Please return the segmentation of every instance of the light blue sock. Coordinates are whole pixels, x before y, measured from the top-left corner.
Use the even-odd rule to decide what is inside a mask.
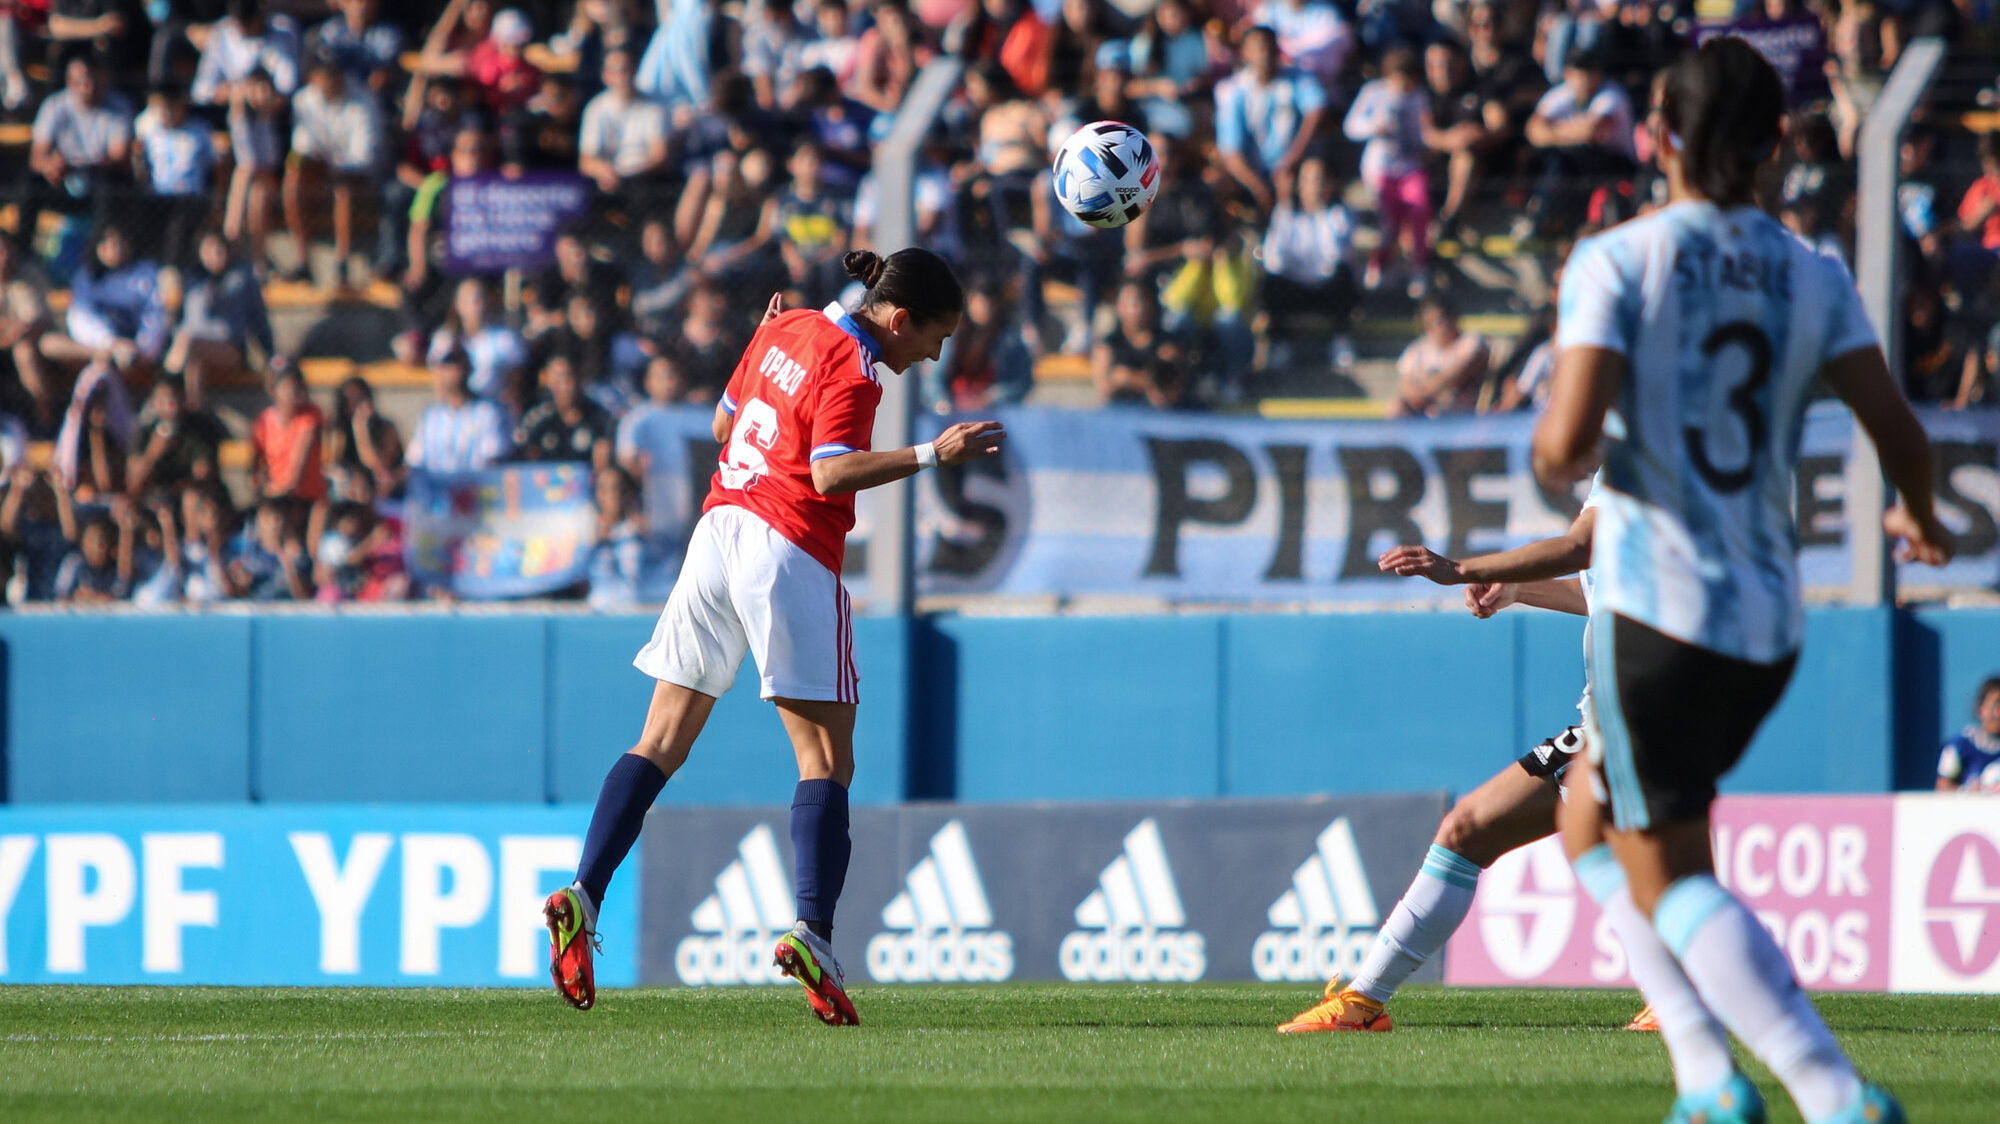
[[[1720,885],[1711,873],[1682,877],[1667,888],[1655,906],[1653,924],[1706,1005],[1786,1087],[1806,1121],[1825,1121],[1852,1104],[1863,1086],[1852,1065],[1798,983],[1785,956],[1748,908]]]
[[[1664,941],[1632,903],[1625,874],[1607,845],[1600,844],[1574,860],[1573,865],[1587,892],[1602,908],[1626,952],[1628,971],[1658,1020],[1663,1043],[1670,1054],[1678,1093],[1711,1090],[1735,1070],[1727,1033],[1706,1007]]]

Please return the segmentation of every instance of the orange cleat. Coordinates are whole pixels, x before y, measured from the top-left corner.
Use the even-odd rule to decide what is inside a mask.
[[[1660,1025],[1656,1014],[1652,1005],[1648,1004],[1635,1015],[1625,1028],[1627,1031],[1656,1033],[1660,1031]]]
[[[594,931],[586,927],[583,903],[574,887],[566,887],[550,895],[544,905],[544,914],[551,939],[550,962],[551,976],[560,995],[577,1010],[590,1010],[595,1001],[593,955],[598,938]]]
[[[1345,1031],[1384,1032],[1392,1030],[1392,1022],[1383,1004],[1342,985],[1341,977],[1336,976],[1326,984],[1322,1002],[1277,1028],[1280,1034]]]

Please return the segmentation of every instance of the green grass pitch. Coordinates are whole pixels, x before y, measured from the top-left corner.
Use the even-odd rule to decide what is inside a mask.
[[[1272,1028],[1315,998],[1306,986],[1189,985],[1172,987],[1003,985],[855,989],[864,1027],[834,1030],[812,1021],[797,991],[645,990],[607,992],[594,1012],[573,1013],[548,992],[0,987],[0,1120],[9,1121],[583,1121],[643,1119],[792,1121],[973,1120],[1269,1120],[1657,1122],[1672,1097],[1659,1039],[1620,1030],[1637,1005],[1633,993],[1408,989],[1392,1006],[1394,1033],[1279,1037]],[[1865,1071],[1900,1092],[1917,1124],[2000,1120],[2000,997],[1822,995],[1817,1002]],[[1751,1064],[1779,1122],[1799,1119],[1768,1073]]]

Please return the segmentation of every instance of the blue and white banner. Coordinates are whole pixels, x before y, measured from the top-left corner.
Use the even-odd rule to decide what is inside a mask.
[[[597,529],[590,467],[583,464],[523,464],[455,475],[412,472],[405,502],[406,564],[411,574],[430,587],[448,588],[461,599],[486,599],[546,595],[586,580]]]
[[[1420,542],[1453,557],[1509,548],[1563,531],[1581,506],[1577,494],[1551,493],[1537,485],[1527,461],[1532,416],[1383,421],[1288,421],[1115,409],[1092,412],[1016,409],[996,412],[1009,431],[1002,457],[919,476],[917,546],[921,593],[930,594],[1141,595],[1185,602],[1401,602],[1457,598],[1457,591],[1379,574],[1374,559],[1397,543]],[[1941,513],[1960,537],[1960,558],[1944,571],[1907,567],[1903,579],[1912,590],[1993,589],[2000,579],[2000,412],[1922,412],[1936,447]],[[1853,423],[1844,408],[1829,403],[1808,415],[1796,491],[1806,585],[1824,590],[1845,587],[1849,570],[1844,476]],[[655,532],[683,543],[705,493],[714,455],[707,410],[690,410],[651,430],[646,506]],[[648,598],[663,598],[678,564],[677,551],[664,551]],[[866,536],[866,506],[849,553],[852,586]],[[921,436],[933,435],[955,418],[924,418]]]
[[[0,983],[526,986],[548,985],[547,935],[539,912],[544,896],[572,880],[589,810],[540,806],[292,806],[0,808]],[[595,964],[599,986],[627,986],[637,980],[636,871],[628,868],[611,887],[600,921],[606,952]]]

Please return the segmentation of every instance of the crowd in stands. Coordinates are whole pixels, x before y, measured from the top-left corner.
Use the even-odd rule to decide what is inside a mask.
[[[1420,333],[1395,364],[1394,416],[1530,408],[1547,390],[1552,312],[1530,307],[1530,330],[1510,347],[1460,326],[1468,282],[1435,251],[1523,253],[1558,263],[1572,239],[1661,203],[1646,121],[1655,76],[1703,32],[1687,0],[665,0],[531,0],[505,9],[490,0],[19,0],[0,10],[0,109],[33,127],[11,177],[14,237],[0,243],[0,442],[53,441],[45,469],[14,456],[0,532],[17,549],[16,591],[28,599],[392,599],[409,594],[396,521],[376,511],[416,471],[449,471],[516,459],[575,460],[598,468],[607,528],[630,525],[633,444],[619,436],[660,406],[715,401],[771,293],[811,306],[842,296],[841,252],[870,240],[879,207],[870,156],[925,63],[947,53],[965,61],[962,85],[922,145],[915,187],[918,240],[956,262],[970,297],[964,328],[919,379],[924,406],[944,413],[1023,401],[1050,355],[1086,365],[1101,401],[1164,410],[1226,405],[1253,394],[1264,371],[1291,366],[1353,368],[1355,317],[1416,318]],[[1994,14],[1984,0],[1741,0],[1734,25],[1774,33],[1796,111],[1770,195],[1791,228],[1827,253],[1851,259],[1858,126],[1905,42],[1930,34],[1991,57]],[[2000,136],[1973,137],[1942,116],[1918,124],[1902,150],[1911,397],[1961,407],[1992,400],[2000,347]],[[409,434],[375,411],[368,383],[351,380],[322,408],[274,341],[265,292],[274,281],[338,290],[393,286],[400,309],[393,354],[432,371],[437,397]],[[581,175],[593,205],[556,240],[552,263],[507,285],[452,271],[440,215],[454,185],[472,176]],[[1048,158],[1076,125],[1108,117],[1146,129],[1163,161],[1158,202],[1122,231],[1083,227],[1055,203]],[[251,426],[253,495],[231,496],[217,458],[228,428],[209,408],[215,387],[263,383],[271,401]],[[1074,291],[1075,316],[1052,316],[1048,294]]]

